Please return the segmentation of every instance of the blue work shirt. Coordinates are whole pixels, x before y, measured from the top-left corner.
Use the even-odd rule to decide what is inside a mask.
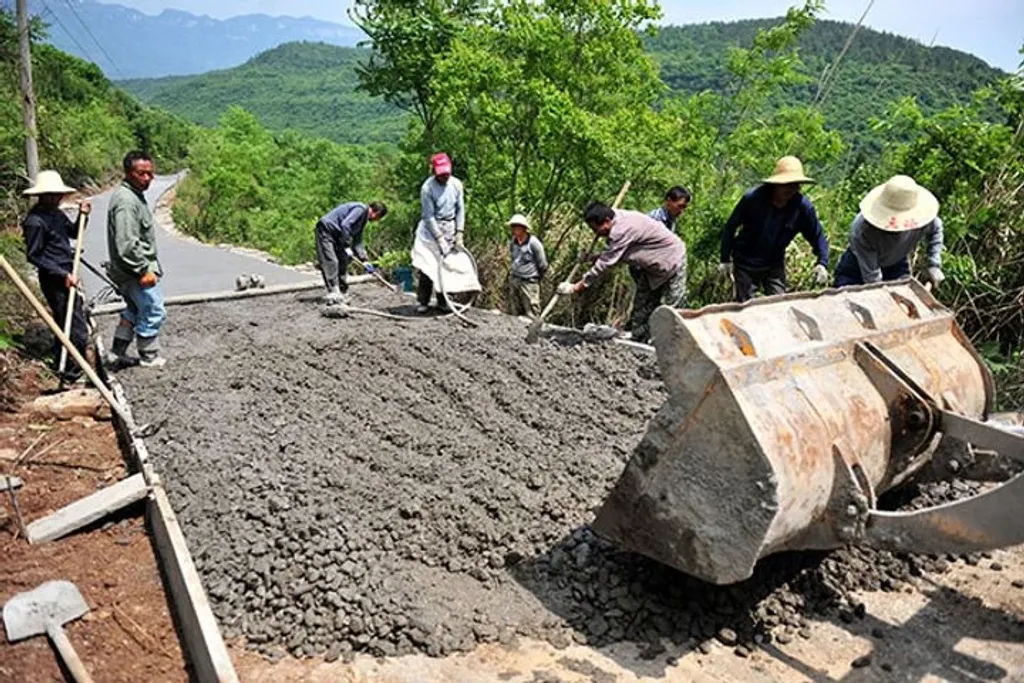
[[[363,245],[363,233],[369,218],[369,210],[367,205],[359,202],[348,202],[340,205],[322,217],[319,222],[338,237],[340,237],[343,244],[351,248],[361,260],[366,261],[367,257]]]
[[[819,264],[828,267],[828,242],[811,200],[802,194],[795,195],[783,208],[776,207],[771,201],[772,187],[766,183],[747,191],[736,206],[722,231],[720,261],[725,264],[733,260],[737,265],[752,268],[772,268],[784,266],[786,249],[799,232],[810,244]]]
[[[647,215],[662,223],[667,229],[674,232],[676,219],[670,215],[666,207],[663,205],[651,211]]]
[[[70,240],[77,236],[76,226],[60,208],[46,209],[36,204],[27,214],[22,225],[27,261],[38,269],[40,276],[47,276],[62,279],[71,272],[73,263],[73,251]]]

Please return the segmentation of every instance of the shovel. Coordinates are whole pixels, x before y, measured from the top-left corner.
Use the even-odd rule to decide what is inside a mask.
[[[560,295],[556,292],[542,311],[541,315],[532,322],[528,328],[526,340],[529,343],[535,343],[539,340],[544,321],[550,313],[558,301]],[[611,208],[614,210],[620,205],[631,185],[631,181],[627,180],[616,197]],[[570,282],[574,279],[581,263],[577,263],[573,268],[565,282]],[[595,235],[587,252],[593,251],[597,241],[598,237]]]
[[[4,606],[3,617],[8,640],[13,642],[45,633],[55,646],[66,668],[78,683],[92,683],[92,679],[82,663],[62,628],[64,624],[84,616],[90,610],[76,586],[68,580],[46,581],[33,590],[15,595]]]
[[[400,285],[394,284],[389,281],[385,278],[375,269],[371,274],[380,282],[393,292],[399,292],[401,288]],[[348,256],[366,271],[366,264],[352,253]]]

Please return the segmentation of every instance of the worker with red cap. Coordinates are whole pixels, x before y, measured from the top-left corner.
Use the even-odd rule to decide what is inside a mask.
[[[446,153],[438,153],[431,158],[432,176],[426,179],[421,188],[421,219],[417,227],[414,252],[428,250],[438,264],[455,248],[464,249],[463,235],[465,219],[464,189],[461,180],[452,176],[452,162]],[[417,313],[427,313],[434,289],[432,277],[436,275],[434,271],[426,272],[422,264],[414,258],[414,265],[419,270],[417,294],[418,304]],[[443,310],[447,308],[442,293],[437,292],[437,307]]]

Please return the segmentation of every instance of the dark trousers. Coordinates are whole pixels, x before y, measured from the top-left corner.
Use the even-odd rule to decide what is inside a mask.
[[[417,292],[417,299],[419,304],[425,306],[429,305],[431,297],[434,293],[433,281],[422,271],[418,271]],[[437,307],[441,309],[447,309],[447,304],[441,291],[439,289],[436,294]]]
[[[835,272],[835,287],[841,287],[864,284],[859,262],[849,247],[843,254],[840,259]],[[896,264],[881,269],[883,281],[891,281],[901,279],[911,274],[908,259],[904,259]]]
[[[733,270],[735,288],[734,293],[736,302],[744,302],[753,298],[759,288],[767,296],[786,293],[787,287],[785,264],[763,268],[752,268],[736,263]]]
[[[345,276],[350,260],[346,252],[348,245],[345,239],[340,235],[326,227],[323,223],[318,221],[315,231],[315,238],[316,252],[326,288],[330,290],[334,287],[338,287],[339,291],[343,293],[347,292],[348,286]]]
[[[63,328],[67,311],[68,301],[70,292],[65,286],[63,277],[58,277],[39,273],[40,287],[56,323]],[[81,291],[75,297],[70,338],[75,347],[84,358],[86,353],[88,337],[87,327],[81,300]],[[65,381],[74,381],[82,374],[82,370],[69,353],[65,365],[65,371],[60,378]],[[62,346],[59,340],[55,339],[52,351],[54,372],[58,370]]]

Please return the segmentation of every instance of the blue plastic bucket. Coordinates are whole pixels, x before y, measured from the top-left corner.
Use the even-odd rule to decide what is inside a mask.
[[[413,291],[413,271],[411,267],[407,266],[400,266],[394,269],[393,274],[394,280],[401,284],[403,291],[408,292]]]

